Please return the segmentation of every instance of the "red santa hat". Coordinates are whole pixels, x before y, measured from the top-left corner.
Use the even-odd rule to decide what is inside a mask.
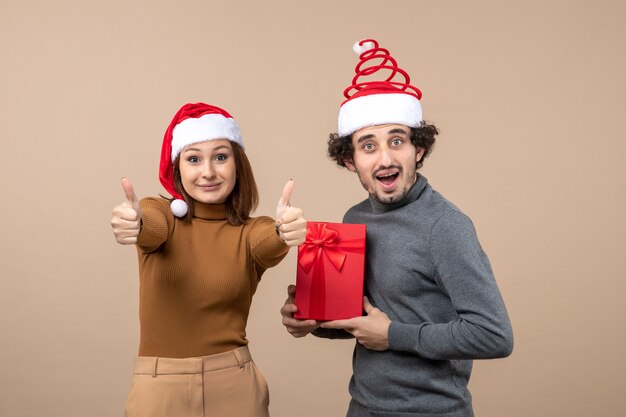
[[[174,186],[173,169],[173,164],[183,148],[190,144],[219,139],[227,139],[244,147],[239,128],[231,115],[226,111],[218,107],[203,103],[188,103],[181,107],[172,120],[165,133],[163,140],[159,171],[159,177],[162,185],[174,198],[170,205],[173,214],[178,217],[184,217],[188,210],[187,205]]]
[[[353,49],[359,56],[360,61],[355,68],[355,75],[350,86],[344,90],[345,101],[341,104],[338,121],[338,136],[347,136],[364,127],[385,124],[400,124],[411,127],[419,127],[422,121],[422,114],[420,102],[422,94],[420,90],[410,84],[410,77],[404,70],[398,67],[397,62],[390,54],[388,50],[380,47],[377,41],[373,39],[364,39],[354,44]],[[402,77],[404,81],[392,81],[398,76]]]

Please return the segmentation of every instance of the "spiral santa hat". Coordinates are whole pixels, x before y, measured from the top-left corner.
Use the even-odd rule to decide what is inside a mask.
[[[353,49],[359,56],[359,62],[355,68],[355,75],[350,86],[344,90],[345,101],[341,105],[338,120],[338,136],[347,136],[364,127],[386,124],[400,124],[411,127],[417,127],[421,125],[422,119],[422,112],[420,102],[422,94],[419,89],[411,85],[408,73],[399,67],[396,61],[385,48],[380,48],[378,42],[373,39],[364,39],[354,44]]]
[[[185,202],[174,186],[173,169],[173,164],[183,148],[190,144],[219,139],[227,139],[244,147],[239,128],[232,116],[226,111],[218,107],[203,103],[188,103],[181,107],[172,120],[166,131],[164,136],[160,161],[159,174],[160,181],[163,186],[174,198],[170,205],[173,214],[178,217],[182,217],[187,214],[188,208]]]

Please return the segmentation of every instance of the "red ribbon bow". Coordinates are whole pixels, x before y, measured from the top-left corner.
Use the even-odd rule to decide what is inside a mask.
[[[299,247],[299,263],[307,274],[317,259],[321,257],[323,252],[329,260],[337,270],[341,270],[345,260],[346,256],[339,244],[339,234],[337,231],[327,228],[325,223],[309,223],[307,227],[307,234],[305,242]]]

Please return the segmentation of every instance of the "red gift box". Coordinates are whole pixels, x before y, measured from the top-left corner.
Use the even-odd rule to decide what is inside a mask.
[[[365,224],[353,224],[318,222],[308,222],[306,240],[298,249],[298,256],[296,290],[296,303],[298,310],[294,317],[300,319],[331,320],[352,318],[363,314],[363,286],[366,228]]]

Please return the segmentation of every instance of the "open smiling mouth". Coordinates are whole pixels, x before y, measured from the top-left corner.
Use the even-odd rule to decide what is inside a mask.
[[[377,174],[376,179],[385,185],[389,185],[393,184],[398,177],[399,176],[399,172],[394,172],[396,173],[392,173],[383,175],[378,175]]]

